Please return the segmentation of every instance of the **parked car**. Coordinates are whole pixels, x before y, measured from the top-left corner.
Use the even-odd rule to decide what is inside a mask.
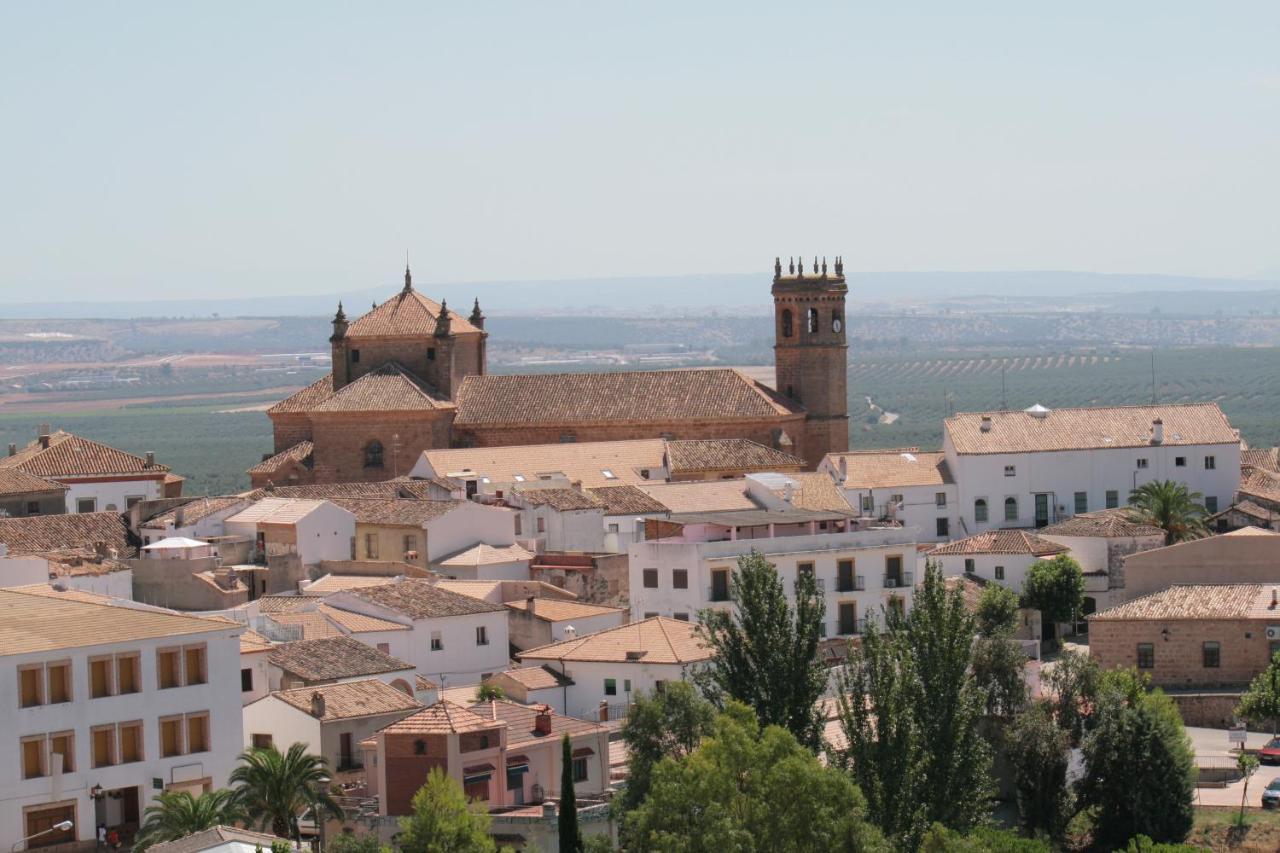
[[[1262,794],[1262,806],[1265,808],[1275,808],[1280,805],[1280,777],[1275,777],[1268,785]]]
[[[1280,737],[1274,737],[1259,750],[1258,755],[1260,763],[1268,764],[1275,763],[1280,763]]]

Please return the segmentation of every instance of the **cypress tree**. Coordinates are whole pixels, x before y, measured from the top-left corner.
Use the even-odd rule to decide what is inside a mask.
[[[562,740],[562,762],[561,795],[558,816],[559,853],[582,853],[582,843],[577,820],[576,795],[574,789],[572,747],[569,735],[565,734]]]

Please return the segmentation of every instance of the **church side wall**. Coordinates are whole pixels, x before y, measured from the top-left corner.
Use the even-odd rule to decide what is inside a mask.
[[[382,481],[406,474],[423,450],[448,447],[452,410],[405,413],[361,412],[330,415],[313,415],[312,438],[314,445],[314,482],[321,483]],[[379,468],[364,468],[366,446],[376,438],[383,446],[383,466]],[[398,451],[393,445],[398,435]]]

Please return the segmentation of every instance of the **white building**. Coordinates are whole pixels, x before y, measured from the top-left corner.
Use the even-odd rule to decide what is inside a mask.
[[[958,492],[943,452],[923,452],[916,448],[878,451],[862,451],[827,455],[817,469],[831,476],[840,486],[850,504],[864,516],[897,523],[918,529],[921,541],[948,541],[958,528]]]
[[[496,547],[481,543],[449,555],[433,564],[433,569],[451,579],[484,581],[497,580],[527,581],[529,577],[529,567],[534,555],[518,544]]]
[[[1051,558],[1069,552],[1067,547],[1024,530],[993,530],[940,545],[927,552],[926,559],[938,562],[946,576],[967,575],[1004,585],[1021,595],[1030,566],[1038,560]]]
[[[1085,577],[1085,594],[1082,617],[1124,602],[1125,562],[1129,555],[1164,547],[1165,533],[1161,528],[1133,522],[1127,516],[1127,509],[1121,508],[1082,514],[1042,529],[1037,533],[1041,538],[1067,547],[1075,560],[1080,564]]]
[[[347,636],[334,636],[316,639],[287,642],[274,646],[267,658],[270,692],[376,678],[410,696],[415,694],[413,665],[392,656],[383,650]]]
[[[241,662],[240,677],[241,701],[242,705],[247,705],[267,695],[270,691],[270,676],[269,657],[274,645],[265,637],[252,630],[247,630],[240,636],[240,658]]]
[[[8,839],[22,839],[66,819],[74,823],[71,832],[50,834],[41,840],[94,842],[97,824],[135,825],[152,798],[162,790],[201,792],[225,786],[242,743],[239,691],[241,625],[152,609],[112,606],[96,595],[51,590],[0,590],[0,609],[6,629],[0,647],[5,672],[0,672],[0,703],[11,734],[0,740],[0,829]]]
[[[494,447],[438,449],[424,451],[409,474],[411,479],[437,480],[445,478],[462,484],[465,497],[486,496],[501,497],[516,488],[538,483],[559,487],[567,487],[576,482],[585,488],[663,480],[666,476],[664,465],[666,443],[661,439],[633,440]]]
[[[509,631],[511,644],[518,649],[538,647],[562,640],[619,626],[626,621],[626,613],[622,609],[570,600],[551,598],[531,598],[505,603],[509,611]]]
[[[249,506],[253,501],[245,496],[198,497],[182,505],[151,517],[139,525],[139,532],[145,546],[166,538],[180,537],[201,540],[222,536],[225,532],[224,523],[226,519]]]
[[[625,553],[630,546],[644,538],[644,524],[647,519],[666,518],[670,512],[669,508],[636,486],[628,485],[619,485],[587,489],[588,493],[604,507],[603,521],[605,528],[603,550],[610,553]]]
[[[1202,495],[1210,514],[1229,504],[1240,480],[1240,438],[1216,404],[1206,403],[1048,410],[1038,405],[1022,411],[957,414],[945,420],[943,453],[959,494],[959,529],[953,535],[968,536],[991,528],[1044,527],[1069,516],[1124,505],[1133,489],[1147,482],[1168,479],[1183,483]]]
[[[656,617],[522,652],[518,656],[522,662],[547,666],[562,676],[559,702],[550,703],[569,716],[595,721],[622,718],[636,693],[651,694],[667,683],[685,679],[711,658],[711,651],[701,643],[694,624],[661,617]]]
[[[533,487],[516,489],[507,495],[506,501],[515,513],[515,536],[536,543],[537,552],[560,551],[599,553],[604,550],[604,506],[592,496],[578,489],[569,487],[545,487],[537,483]]]
[[[296,554],[304,566],[316,565],[325,560],[350,560],[355,534],[355,515],[329,501],[286,498],[266,498],[225,519],[225,535],[245,537],[253,541],[256,554],[263,558]]]

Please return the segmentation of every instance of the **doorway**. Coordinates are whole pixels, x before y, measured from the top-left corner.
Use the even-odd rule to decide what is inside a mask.
[[[49,846],[65,843],[76,839],[78,827],[73,825],[72,829],[63,831],[53,830],[54,826],[63,821],[76,821],[76,807],[74,802],[55,806],[39,807],[26,812],[25,817],[25,836],[30,839],[25,845],[27,849]]]
[[[1041,528],[1046,527],[1050,522],[1050,495],[1046,493],[1039,493],[1034,495],[1035,528]]]

